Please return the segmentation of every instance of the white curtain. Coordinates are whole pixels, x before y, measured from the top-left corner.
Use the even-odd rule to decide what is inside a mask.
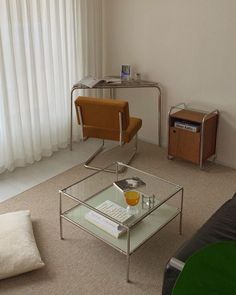
[[[102,1],[96,0],[0,0],[0,7],[0,172],[40,160],[42,156],[50,156],[52,152],[67,146],[69,141],[70,103],[70,88],[84,75],[90,74],[102,76],[102,34],[101,25]],[[74,140],[78,139],[78,132],[74,132]]]

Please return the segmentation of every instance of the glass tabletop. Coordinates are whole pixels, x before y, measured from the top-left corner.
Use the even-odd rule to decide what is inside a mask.
[[[104,80],[101,81],[92,88],[135,88],[155,87],[159,87],[159,85],[157,82],[142,80],[137,80],[131,79],[129,80],[121,80],[120,83],[115,82],[113,83],[107,82]],[[86,89],[90,88],[80,83],[76,83],[78,84],[73,85],[73,88],[76,89]],[[114,77],[118,78],[115,76],[114,76]]]
[[[169,181],[127,165],[120,163],[114,163],[107,168],[120,170],[120,169],[125,168],[123,173],[114,174],[103,171],[96,172],[68,187],[62,190],[63,193],[70,197],[78,201],[80,205],[84,205],[89,213],[91,210],[98,213],[116,223],[129,228],[133,226],[160,207],[164,208],[167,202],[173,201],[173,208],[176,208],[175,201],[171,198],[180,191],[182,187]],[[139,197],[138,203],[135,207],[137,212],[133,213],[127,209],[128,205],[125,195],[125,191],[134,191],[138,193]]]

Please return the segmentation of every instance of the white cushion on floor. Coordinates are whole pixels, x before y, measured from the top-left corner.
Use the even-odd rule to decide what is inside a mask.
[[[8,213],[0,215],[0,279],[1,279],[13,276],[36,269],[43,267],[45,265],[41,259],[34,237],[30,215],[30,211],[26,210],[27,211],[20,211]]]

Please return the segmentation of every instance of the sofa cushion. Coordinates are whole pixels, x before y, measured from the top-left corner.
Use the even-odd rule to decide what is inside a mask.
[[[174,255],[172,256],[184,262],[196,251],[207,245],[220,241],[236,240],[236,193],[234,196],[223,204],[207,221],[194,235],[191,239],[184,243]],[[170,295],[176,280],[180,272],[167,264],[165,272],[162,293],[164,295]]]
[[[212,243],[202,248],[189,257],[175,284],[172,295],[194,295],[227,294],[235,294],[236,290],[236,274],[235,270],[236,260],[236,241],[221,241],[223,242]]]

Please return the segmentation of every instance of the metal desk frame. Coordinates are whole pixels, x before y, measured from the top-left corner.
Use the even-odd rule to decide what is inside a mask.
[[[84,89],[109,89],[110,91],[110,96],[113,100],[115,97],[115,90],[117,89],[132,88],[153,88],[158,90],[158,94],[157,98],[158,102],[158,145],[161,146],[161,123],[162,117],[161,119],[162,105],[162,93],[161,88],[159,83],[141,80],[130,80],[126,81],[122,81],[121,83],[111,83],[104,81],[101,82],[96,85],[92,88],[90,88],[79,83],[76,84],[72,87],[71,92],[71,101],[70,128],[70,150],[72,150],[73,132],[73,95],[75,90]]]

